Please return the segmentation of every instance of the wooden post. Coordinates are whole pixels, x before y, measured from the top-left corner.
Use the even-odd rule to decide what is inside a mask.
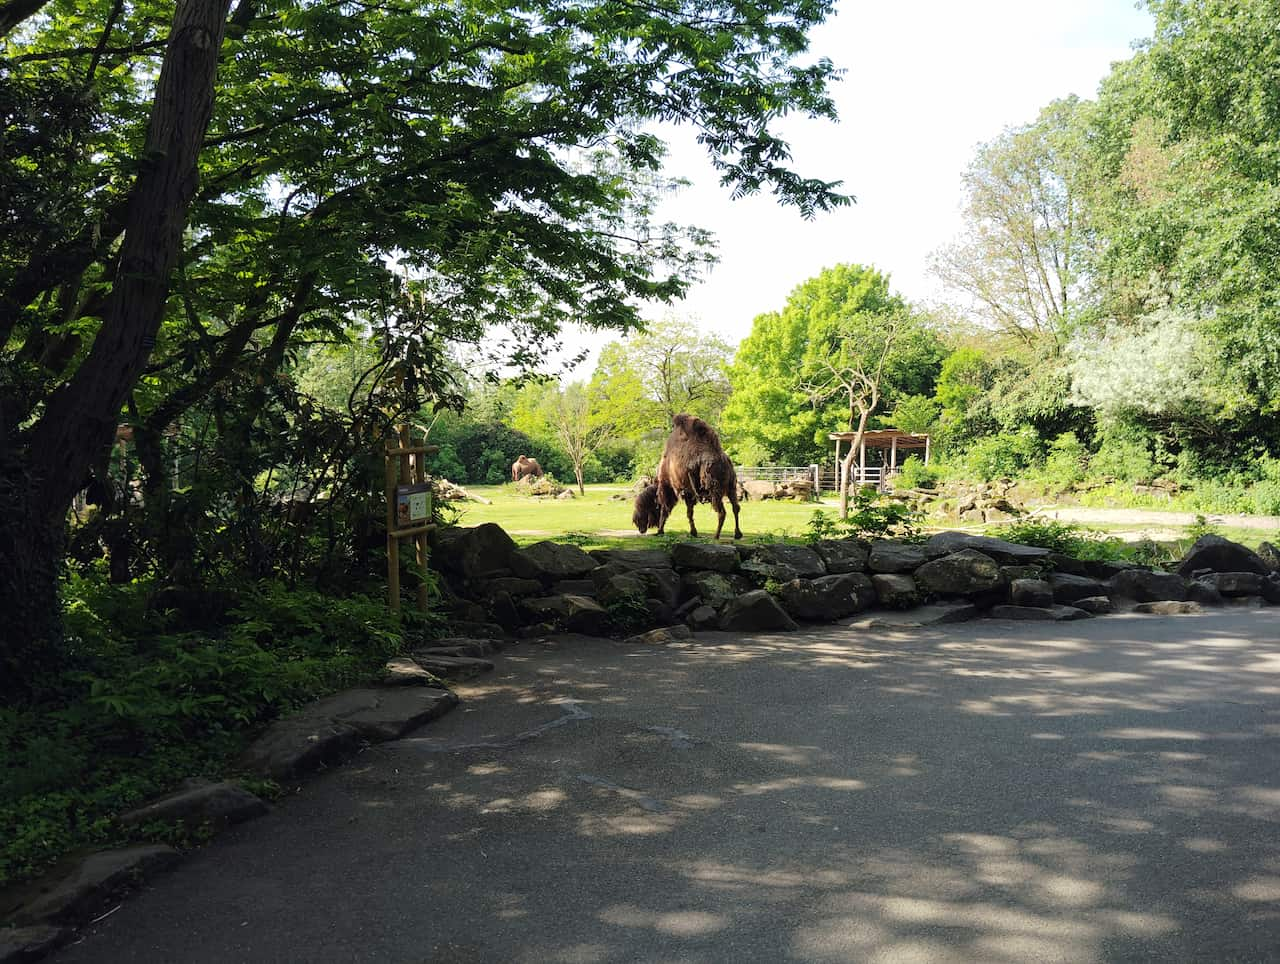
[[[897,463],[896,459],[897,453],[897,436],[893,436],[891,442],[891,458],[890,469],[891,473],[896,473],[897,467]]]
[[[834,466],[837,489],[840,489],[841,463],[840,449],[841,439],[835,438],[835,462]]]
[[[416,550],[416,560],[419,570],[419,577],[417,589],[417,599],[419,612],[427,613],[428,603],[428,588],[426,576],[428,560],[428,532],[424,529],[415,536]],[[424,485],[426,481],[425,466],[426,452],[417,452],[412,456],[413,462],[413,482]]]
[[[399,478],[399,471],[397,461],[390,453],[393,447],[392,442],[386,442],[387,453],[384,457],[386,482],[386,516],[389,605],[393,613],[398,614],[400,610],[399,540],[396,534],[398,522],[396,515],[396,488]]]
[[[930,460],[930,438],[927,434],[925,437],[925,449],[924,464],[927,466]]]
[[[859,448],[859,485],[864,485],[866,482],[866,446],[864,437]]]

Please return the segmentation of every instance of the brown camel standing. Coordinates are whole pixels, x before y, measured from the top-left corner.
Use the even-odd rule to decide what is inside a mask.
[[[538,478],[543,476],[544,472],[538,461],[522,454],[511,466],[513,482],[517,482],[526,477]]]
[[[678,414],[673,419],[673,429],[667,440],[659,466],[654,491],[648,498],[656,498],[659,506],[657,533],[663,534],[666,521],[680,498],[686,503],[691,536],[698,536],[693,514],[697,502],[708,502],[714,505],[718,520],[715,538],[720,537],[726,517],[723,501],[727,497],[732,507],[735,521],[734,539],[743,538],[738,519],[740,511],[736,473],[731,460],[724,451],[716,431],[702,419],[686,414]],[[646,498],[647,489],[637,498],[636,517],[638,529],[642,510],[641,500]]]

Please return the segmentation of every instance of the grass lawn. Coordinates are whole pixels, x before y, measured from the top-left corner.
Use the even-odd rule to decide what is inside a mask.
[[[618,485],[587,485],[586,495],[572,500],[538,499],[517,494],[512,484],[493,486],[470,486],[468,492],[492,501],[491,505],[469,502],[455,505],[462,512],[457,524],[468,526],[491,522],[499,524],[521,544],[572,534],[589,538],[582,541],[593,546],[645,546],[659,541],[652,531],[642,537],[631,523],[632,504],[630,487]],[[815,509],[823,508],[834,516],[836,504],[764,501],[742,503],[740,522],[746,541],[774,540],[780,538],[802,538]],[[694,512],[699,534],[710,538],[714,534],[717,520],[711,505],[699,504]],[[668,521],[667,536],[688,538],[687,516],[682,504]],[[721,539],[732,539],[732,511],[726,502],[726,524]],[[626,496],[624,500],[611,500],[614,495]]]

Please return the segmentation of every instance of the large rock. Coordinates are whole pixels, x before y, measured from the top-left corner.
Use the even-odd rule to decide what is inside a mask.
[[[1172,600],[1176,601],[1185,600],[1187,595],[1187,581],[1181,576],[1176,574],[1136,569],[1117,573],[1109,582],[1110,595],[1123,597],[1142,602]]]
[[[686,624],[694,631],[704,631],[713,629],[717,627],[719,618],[717,610],[708,605],[699,605],[690,612],[686,618]]]
[[[125,826],[135,826],[154,821],[162,821],[196,827],[206,824],[218,829],[264,815],[270,810],[266,803],[253,794],[232,782],[219,782],[189,787],[122,814],[118,819]]]
[[[1037,547],[1023,546],[990,536],[982,536],[969,533],[951,531],[936,534],[926,542],[925,549],[930,557],[942,556],[963,549],[975,549],[1003,563],[1010,564],[1020,564],[1033,563],[1045,559],[1049,554],[1049,550]]]
[[[1223,596],[1232,597],[1255,595],[1261,595],[1264,581],[1263,576],[1253,572],[1215,572],[1203,577],[1199,581],[1210,586]]]
[[[1259,555],[1246,547],[1216,535],[1206,535],[1198,538],[1174,570],[1181,576],[1189,577],[1202,570],[1210,570],[1216,572],[1251,572],[1264,576],[1272,570]],[[1171,599],[1180,597],[1163,597]]]
[[[1066,573],[1053,572],[1049,574],[1046,580],[1051,588],[1054,602],[1058,604],[1071,605],[1079,599],[1107,594],[1107,584],[1094,578]]]
[[[880,606],[890,609],[907,609],[920,605],[922,596],[913,578],[909,575],[878,573],[870,577]]]
[[[799,578],[813,578],[827,574],[825,566],[816,552],[809,547],[778,544],[753,547],[743,550],[750,555],[739,565],[742,572],[762,583],[768,581],[784,582]]]
[[[434,652],[427,650],[419,650],[414,653],[414,661],[427,672],[437,677],[454,682],[464,681],[492,671],[495,665],[489,660],[479,657],[447,653]]]
[[[1223,595],[1211,583],[1201,580],[1192,580],[1187,586],[1187,601],[1195,602],[1203,606],[1219,607],[1224,605],[1226,601]]]
[[[539,580],[515,576],[503,576],[484,581],[479,587],[480,594],[487,597],[492,597],[502,593],[507,593],[513,598],[519,598],[535,594],[542,591],[543,587]]]
[[[698,597],[706,604],[718,610],[734,598],[751,589],[749,584],[738,577],[718,572],[699,570],[684,574],[682,582],[684,593],[691,597]]]
[[[1073,606],[1093,615],[1104,615],[1114,613],[1114,607],[1109,597],[1103,595],[1079,599],[1074,602]]]
[[[978,607],[970,602],[956,602],[952,601],[921,606],[906,610],[870,615],[851,621],[848,625],[854,628],[877,630],[897,630],[911,628],[921,628],[936,625],[967,621],[977,618],[979,611]]]
[[[735,546],[710,543],[685,542],[676,544],[672,549],[671,558],[676,568],[684,570],[708,570],[728,573],[737,570],[739,563],[739,555]]]
[[[869,554],[869,546],[865,543],[851,539],[842,540],[821,540],[814,545],[814,550],[822,560],[828,573],[833,575],[846,573],[866,571]]]
[[[1083,561],[1062,553],[1051,551],[1045,559],[1054,571],[1073,575],[1084,576],[1089,574],[1087,564]]]
[[[599,564],[578,546],[545,540],[513,552],[510,559],[510,567],[517,576],[549,583],[566,579],[574,579],[589,575]]]
[[[1120,572],[1141,567],[1133,563],[1110,560],[1088,560],[1084,562],[1085,574],[1094,578],[1104,581],[1108,580]]]
[[[147,877],[179,861],[179,853],[171,847],[162,845],[146,845],[96,853],[85,858],[75,871],[33,900],[19,908],[13,916],[18,925],[83,922],[102,910],[121,891],[137,884]]]
[[[1262,589],[1262,596],[1267,603],[1274,604],[1280,604],[1280,572],[1270,574],[1264,578]]]
[[[1054,605],[1054,595],[1052,586],[1048,581],[1039,579],[1017,579],[1010,584],[1010,601],[1013,605],[1021,607],[1048,608]]]
[[[689,627],[682,625],[659,628],[627,638],[624,643],[634,645],[665,645],[688,640],[692,638],[692,632]]]
[[[536,622],[552,623],[566,631],[594,635],[602,634],[607,629],[608,613],[599,603],[589,597],[570,595],[555,595],[544,597],[538,597],[522,600],[521,609]]]
[[[778,630],[789,631],[798,628],[796,623],[781,607],[771,594],[763,590],[753,590],[732,600],[721,613],[719,623],[721,629],[728,631],[773,631]]]
[[[339,761],[355,752],[364,741],[378,742],[396,738],[447,712],[457,705],[457,697],[447,690],[423,687],[353,689],[326,698],[274,723],[242,753],[238,763],[241,768],[281,781],[294,779],[323,765]]]
[[[1056,605],[1048,607],[1038,607],[1011,605],[999,605],[992,608],[989,614],[991,618],[1017,620],[1069,621],[1090,618],[1092,614],[1077,607],[1062,605]]]
[[[1268,541],[1264,541],[1259,544],[1257,554],[1262,561],[1273,571],[1280,570],[1280,550]]]
[[[865,610],[875,602],[876,596],[870,578],[860,573],[847,573],[820,577],[816,579],[795,579],[784,584],[779,592],[779,600],[789,615],[796,619],[811,622],[830,622]]]
[[[660,601],[666,605],[674,608],[680,600],[682,580],[680,575],[670,568],[647,568],[634,570],[632,574],[639,579],[644,588],[646,598]]]
[[[919,588],[925,592],[949,595],[967,595],[995,589],[1005,582],[999,566],[992,558],[976,550],[964,549],[923,564],[915,571],[914,578]]]
[[[596,596],[600,602],[606,606],[615,605],[627,599],[639,601],[646,598],[647,590],[646,583],[635,571],[629,571],[616,574],[607,579],[603,584],[597,583],[597,589]]]
[[[1135,606],[1133,611],[1137,613],[1159,615],[1185,615],[1200,614],[1204,612],[1203,608],[1198,602],[1177,600],[1158,600],[1142,602]]]
[[[446,527],[435,531],[432,538],[431,564],[447,571],[456,573],[469,580],[475,580],[489,573],[508,568],[517,545],[498,524],[486,523],[472,528]]]
[[[885,574],[906,573],[913,572],[927,561],[926,550],[921,546],[890,541],[881,540],[872,543],[867,566],[872,572]]]
[[[603,565],[615,565],[625,570],[660,568],[669,568],[673,565],[670,553],[657,549],[604,549],[591,551],[590,555]]]
[[[742,489],[748,500],[761,501],[773,498],[777,491],[777,486],[774,482],[762,480],[749,480],[742,483]]]

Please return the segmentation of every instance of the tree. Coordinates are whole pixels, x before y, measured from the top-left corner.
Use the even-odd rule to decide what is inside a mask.
[[[1066,344],[1072,311],[1080,294],[1083,244],[1082,201],[1078,185],[1080,106],[1078,99],[1071,98],[1048,105],[1033,124],[1008,130],[997,139],[981,147],[964,177],[966,226],[961,238],[935,255],[933,269],[939,278],[992,326],[1030,345],[1051,345],[1055,351]]]
[[[595,407],[596,398],[591,388],[581,382],[572,382],[564,386],[551,382],[526,386],[512,414],[512,426],[534,438],[553,438],[569,460],[581,495],[585,495],[584,466],[591,457],[613,437],[613,426]]]
[[[828,16],[831,4],[773,0],[765,7],[683,0],[659,8],[544,0],[515,9],[471,4],[431,7],[407,0],[341,6],[237,0],[182,0],[171,18],[164,4],[15,0],[0,11],[0,29],[13,30],[0,73],[2,208],[15,216],[0,260],[0,603],[13,615],[0,651],[0,666],[14,692],[29,691],[46,655],[59,651],[56,582],[66,508],[92,466],[101,462],[123,414],[133,423],[155,515],[173,529],[161,435],[176,420],[205,415],[237,462],[225,480],[239,502],[252,496],[253,469],[266,458],[261,428],[304,402],[278,380],[300,346],[335,336],[357,319],[375,338],[381,366],[366,376],[368,417],[346,426],[356,447],[371,445],[381,430],[370,419],[460,402],[450,356],[459,344],[475,345],[489,367],[535,368],[566,320],[622,331],[638,324],[637,302],[678,298],[708,260],[706,237],[694,229],[651,222],[663,145],[645,126],[664,117],[695,124],[726,185],[738,195],[767,188],[808,215],[847,201],[833,183],[796,176],[772,124],[788,111],[833,116],[826,88],[835,68],[825,60],[802,64],[808,30]],[[402,391],[389,378],[392,369],[406,373]]]
[[[858,455],[871,416],[879,410],[886,390],[901,368],[909,343],[919,332],[919,322],[904,309],[890,313],[876,314],[859,312],[824,320],[822,336],[812,340],[806,355],[799,387],[816,409],[834,401],[841,410],[841,420],[854,435],[848,452],[841,462],[838,485],[841,518],[847,518],[852,467]]]
[[[674,415],[685,411],[716,425],[731,391],[724,369],[732,355],[732,349],[718,336],[700,333],[694,323],[670,317],[620,341],[611,342],[602,350],[591,380],[591,390],[601,418],[613,426],[617,437],[630,441],[637,449],[661,447]]]
[[[859,265],[835,265],[794,289],[782,311],[763,314],[755,319],[751,333],[740,345],[728,373],[733,392],[722,418],[728,448],[751,445],[788,464],[806,464],[824,460],[828,449],[827,432],[848,419],[845,407],[828,399],[825,409],[815,408],[811,397],[797,383],[821,379],[821,353],[839,343],[841,327],[857,316],[889,316],[906,311],[905,302],[890,290],[888,277],[872,268]],[[922,326],[912,324],[909,335],[886,363],[890,367],[892,391],[910,394],[931,394],[942,349],[935,337]]]

